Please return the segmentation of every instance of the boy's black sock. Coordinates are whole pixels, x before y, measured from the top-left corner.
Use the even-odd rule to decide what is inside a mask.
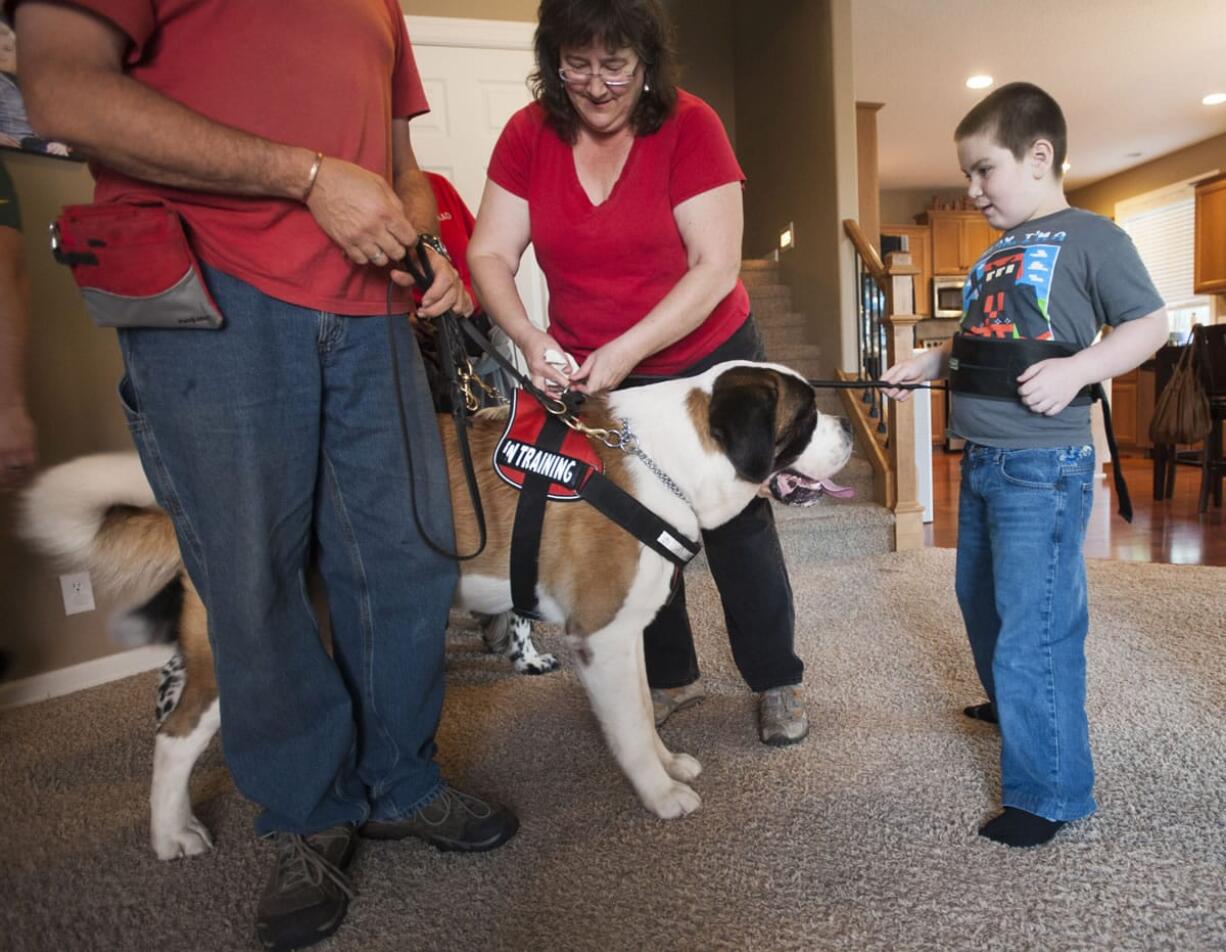
[[[998,718],[996,709],[993,703],[989,701],[976,705],[965,707],[963,713],[970,718],[980,720],[994,724],[998,724]]]
[[[979,835],[1003,844],[1016,847],[1034,847],[1050,841],[1061,827],[1065,825],[1064,821],[1053,821],[1013,807],[1003,807],[1003,812],[980,828]]]

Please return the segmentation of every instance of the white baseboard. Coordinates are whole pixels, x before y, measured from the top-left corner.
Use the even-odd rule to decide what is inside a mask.
[[[175,645],[162,645],[144,646],[53,671],[6,683],[0,685],[0,709],[15,707],[59,697],[161,667],[174,653]]]

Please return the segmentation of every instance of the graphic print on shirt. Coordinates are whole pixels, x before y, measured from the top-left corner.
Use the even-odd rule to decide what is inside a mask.
[[[1035,231],[1023,234],[1005,235],[980,258],[963,287],[963,305],[962,332],[993,338],[1053,339],[1050,314],[1052,279],[1066,232]]]

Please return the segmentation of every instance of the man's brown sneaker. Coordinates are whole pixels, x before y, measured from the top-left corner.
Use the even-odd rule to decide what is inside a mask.
[[[259,901],[256,924],[258,938],[264,948],[280,952],[312,945],[335,932],[343,920],[354,891],[343,871],[348,865],[358,844],[354,824],[344,824],[307,836],[281,833],[276,835],[277,858],[273,873]]]
[[[443,851],[481,852],[494,849],[506,842],[518,831],[519,821],[509,809],[492,802],[488,802],[444,784],[434,799],[408,817],[396,820],[370,820],[359,830],[363,836],[375,839],[401,839],[412,836],[425,841]]]

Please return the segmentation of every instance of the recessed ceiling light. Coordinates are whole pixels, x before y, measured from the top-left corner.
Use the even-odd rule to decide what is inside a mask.
[[[1202,99],[1202,104],[1209,106],[1218,105],[1226,102],[1226,93],[1219,93],[1221,92],[1207,95]]]
[[[985,74],[979,74],[970,77],[966,81],[966,87],[973,89],[982,89],[991,86],[994,82],[993,77]]]

